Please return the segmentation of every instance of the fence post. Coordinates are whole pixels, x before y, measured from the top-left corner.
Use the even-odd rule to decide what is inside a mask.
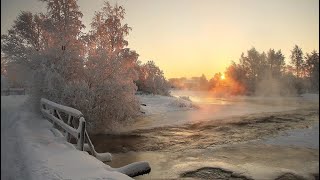
[[[83,117],[80,117],[79,122],[79,129],[80,129],[77,145],[79,150],[82,151],[84,150],[84,145],[85,135],[86,123]]]
[[[71,142],[71,136],[67,130],[66,132],[66,138],[67,142]],[[67,125],[71,126],[71,122],[73,118],[70,114],[68,117]]]

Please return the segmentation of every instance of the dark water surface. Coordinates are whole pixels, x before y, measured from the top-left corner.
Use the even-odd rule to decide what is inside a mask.
[[[200,169],[206,165],[217,166],[211,163],[214,162],[213,149],[221,146],[249,142],[247,141],[263,139],[270,137],[268,143],[279,141],[271,138],[282,132],[292,129],[312,127],[319,119],[319,110],[314,108],[308,108],[291,111],[262,113],[233,117],[219,121],[208,121],[176,126],[136,130],[125,133],[114,135],[100,135],[92,136],[92,140],[98,152],[110,152],[113,156],[113,161],[107,164],[113,167],[119,167],[133,162],[142,161],[148,161],[152,167],[151,174],[137,177],[137,179],[161,179],[191,177],[202,176],[206,173],[216,173],[218,177],[228,177],[229,171],[225,171],[227,174],[221,174],[224,170],[209,170],[205,172],[202,170],[198,172],[194,168],[199,167]],[[190,173],[186,173],[186,166],[191,168]],[[289,152],[297,153],[290,149]],[[187,165],[192,162],[192,166]],[[223,167],[226,164],[222,163]],[[191,175],[192,173],[197,175]]]

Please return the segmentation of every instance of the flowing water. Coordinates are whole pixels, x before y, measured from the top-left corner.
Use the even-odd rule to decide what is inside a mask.
[[[120,167],[133,162],[142,161],[149,161],[152,170],[150,174],[137,177],[135,179],[169,179],[186,178],[237,179],[250,179],[250,177],[242,176],[236,167],[235,163],[244,163],[242,157],[248,156],[245,162],[249,162],[251,159],[256,161],[259,158],[250,158],[256,152],[273,151],[275,147],[270,145],[255,145],[253,150],[245,145],[249,142],[254,142],[260,139],[276,136],[281,132],[292,129],[312,127],[319,119],[318,102],[314,103],[307,102],[303,99],[295,97],[281,98],[260,98],[248,97],[216,98],[206,92],[175,91],[171,94],[176,97],[183,96],[187,96],[200,107],[199,109],[184,111],[177,111],[142,117],[134,124],[119,134],[106,134],[93,136],[92,140],[98,152],[110,152],[113,156],[113,161],[107,164],[113,167]],[[292,149],[286,149],[288,156],[292,155],[292,158],[297,158],[297,153],[301,154],[300,158],[307,158],[314,159],[318,154],[290,148]],[[244,145],[235,147],[236,151],[228,146],[237,144]],[[227,157],[233,157],[230,159],[225,157],[226,153],[230,153]],[[279,153],[284,151],[277,150]],[[233,168],[233,172],[229,171]]]

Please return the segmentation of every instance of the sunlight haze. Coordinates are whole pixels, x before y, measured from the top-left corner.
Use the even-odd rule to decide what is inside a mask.
[[[200,76],[204,73],[208,79],[218,72],[223,72],[232,60],[237,62],[242,52],[254,47],[261,52],[272,48],[276,50],[281,49],[289,63],[290,51],[295,44],[299,45],[305,53],[314,50],[319,51],[319,0],[268,0],[230,0],[226,1],[220,0],[163,0],[159,1],[151,0],[112,0],[112,5],[116,2],[124,7],[126,11],[125,22],[133,28],[128,37],[129,47],[134,50],[140,55],[139,59],[143,62],[153,60],[164,72],[166,78]],[[14,0],[1,0],[1,34],[5,34],[21,10],[26,11],[38,12],[45,9],[44,4],[35,0],[22,1]],[[86,0],[79,0],[78,3],[83,14],[83,21],[86,26],[86,32],[90,27],[90,22],[95,11],[101,10],[103,0],[90,1]]]

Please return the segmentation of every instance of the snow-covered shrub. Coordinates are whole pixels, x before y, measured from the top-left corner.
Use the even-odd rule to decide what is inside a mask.
[[[180,96],[178,97],[184,100],[189,101],[191,102],[191,100],[189,96]]]
[[[169,104],[171,105],[169,106],[183,108],[190,109],[197,108],[199,107],[194,104],[193,103],[190,99],[188,100],[187,100],[183,98],[179,97],[180,98],[177,98]]]
[[[33,71],[33,74],[31,79],[30,92],[30,99],[35,109],[35,110],[39,110],[40,100],[41,98],[45,98],[57,103],[65,105],[68,105],[63,102],[62,98],[63,94],[63,93],[66,83],[65,79],[56,71],[52,69],[45,66],[40,66],[37,70]]]
[[[63,96],[63,102],[69,106],[76,108],[83,113],[88,124],[87,125],[88,131],[95,134],[98,133],[103,133],[112,130],[114,130],[114,126],[128,122],[132,118],[137,115],[140,107],[135,95],[135,88],[134,84],[128,84],[114,83],[110,78],[110,81],[105,81],[98,84],[90,87],[90,83],[84,81],[72,82],[67,84],[64,89]]]

